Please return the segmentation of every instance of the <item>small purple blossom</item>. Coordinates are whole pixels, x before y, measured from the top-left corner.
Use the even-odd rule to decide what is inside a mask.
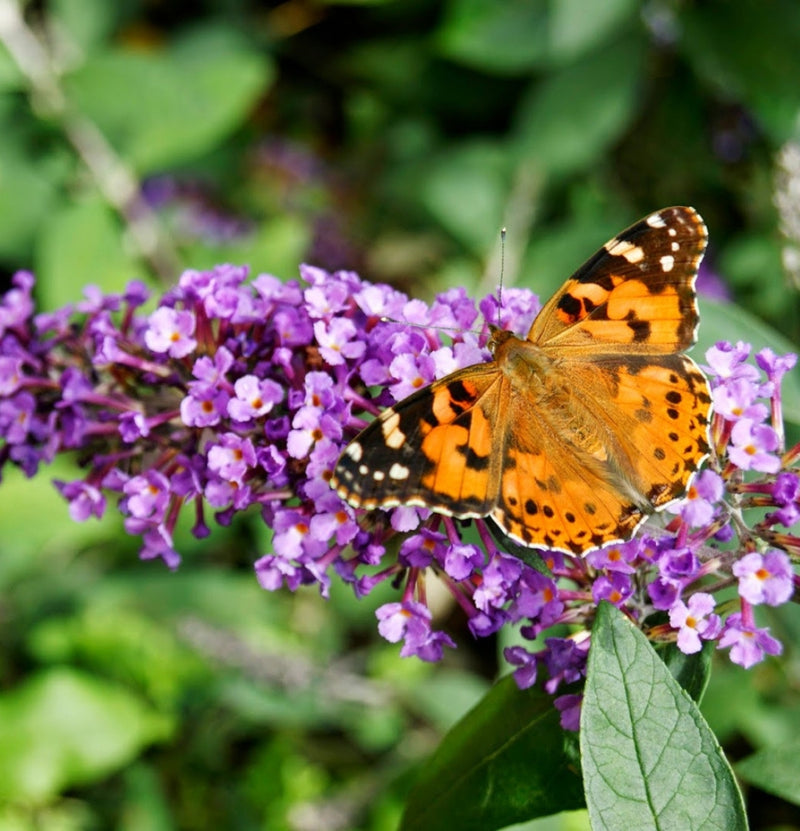
[[[777,473],[782,465],[779,458],[775,453],[778,449],[780,443],[778,435],[773,428],[768,425],[755,423],[749,419],[741,419],[734,424],[731,433],[731,445],[729,451],[729,457],[732,463],[743,470],[754,470],[766,473]]]
[[[427,606],[413,601],[400,603],[396,602],[383,605],[376,611],[379,632],[390,642],[404,641],[400,656],[416,655],[424,660],[435,661],[441,659],[441,650],[444,645],[455,646],[450,637],[442,633],[433,632],[430,627],[432,616]]]
[[[261,380],[253,375],[246,375],[237,379],[234,385],[234,396],[228,402],[227,406],[228,414],[234,421],[245,422],[260,418],[268,413],[282,400],[284,393],[280,385],[272,379]]]
[[[748,554],[733,564],[732,571],[739,580],[739,593],[745,600],[754,605],[764,603],[771,606],[781,605],[791,598],[793,591],[793,573],[789,557],[784,552],[773,550],[763,555],[756,552]]]
[[[680,650],[686,654],[693,654],[702,648],[701,639],[712,640],[719,636],[721,628],[721,621],[719,616],[714,613],[715,605],[714,598],[709,594],[702,592],[697,592],[688,599],[688,603],[678,600],[669,611],[670,625],[678,631],[677,643]]]
[[[761,629],[752,624],[744,623],[742,613],[734,613],[727,618],[718,644],[719,649],[731,648],[730,658],[732,662],[747,669],[763,660],[765,654],[778,655],[783,651],[780,643],[768,633],[767,629]]]
[[[165,353],[174,358],[183,358],[195,350],[197,343],[193,336],[195,329],[195,318],[193,313],[189,311],[182,311],[165,307],[160,307],[149,316],[148,323],[148,328],[145,334],[145,341],[149,349],[156,353]]]
[[[685,498],[679,504],[677,509],[684,521],[691,527],[697,527],[708,525],[714,518],[718,510],[717,505],[722,499],[724,494],[724,480],[714,471],[706,468],[693,481]]]

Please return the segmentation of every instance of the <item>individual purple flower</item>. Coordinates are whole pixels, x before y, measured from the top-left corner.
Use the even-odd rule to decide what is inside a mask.
[[[399,401],[430,383],[435,378],[435,367],[433,359],[430,355],[422,355],[416,358],[410,355],[403,354],[396,357],[391,363],[389,370],[391,376],[397,380],[390,386],[394,400]]]
[[[742,613],[733,613],[726,619],[718,645],[719,649],[731,648],[730,658],[732,662],[747,669],[762,660],[765,654],[778,655],[782,653],[782,645],[764,629],[758,628],[753,624],[744,622]]]
[[[679,502],[673,510],[679,513],[688,526],[697,528],[707,525],[713,520],[717,511],[717,504],[722,500],[724,493],[724,483],[721,477],[714,471],[706,468],[695,477],[684,499]]]
[[[747,418],[735,422],[731,431],[731,443],[728,449],[728,456],[731,462],[742,470],[754,470],[766,473],[777,473],[781,466],[781,460],[775,453],[779,446],[780,440],[774,429],[767,424],[757,424]]]
[[[253,468],[256,463],[256,455],[252,440],[248,438],[244,438],[232,433],[226,433],[219,436],[217,442],[207,447],[208,469],[223,479],[242,484],[249,469]]]
[[[732,571],[739,580],[738,590],[741,597],[753,605],[764,603],[771,606],[777,606],[787,602],[791,598],[793,591],[793,572],[790,559],[784,552],[771,550],[762,555],[756,552],[748,554],[733,564]]]
[[[536,682],[538,665],[538,660],[536,654],[532,653],[521,646],[505,647],[504,654],[505,660],[511,665],[517,667],[513,673],[517,686],[521,689],[526,689],[532,686]]]
[[[430,626],[432,615],[426,605],[413,601],[386,603],[376,610],[379,632],[388,641],[394,643],[404,640],[400,655],[404,657],[414,654],[425,660],[439,660],[441,656],[441,649],[444,645],[455,646],[447,635],[432,632]]]
[[[237,379],[234,385],[235,396],[229,400],[227,406],[228,414],[234,421],[245,422],[259,418],[270,412],[276,404],[280,403],[284,394],[281,385],[270,379],[260,379],[253,375],[246,375]]]
[[[579,642],[572,638],[560,638],[552,637],[545,640],[546,649],[543,654],[543,662],[549,674],[549,679],[545,684],[545,690],[552,695],[562,683],[569,684],[579,680],[583,677],[586,671],[586,661],[590,643],[588,639]]]
[[[398,561],[406,567],[415,568],[428,568],[435,559],[439,562],[444,559],[447,539],[443,533],[426,528],[422,528],[418,533],[409,536],[401,545],[398,555]]]
[[[737,377],[744,378],[754,382],[759,380],[759,374],[757,369],[751,365],[745,363],[751,351],[750,345],[741,341],[734,344],[722,341],[709,348],[706,353],[706,357],[711,373],[723,381]]]
[[[358,333],[355,324],[349,319],[337,317],[327,322],[320,320],[316,321],[313,326],[314,335],[319,345],[321,357],[331,366],[343,365],[346,359],[360,358],[366,350],[366,344],[357,338]]]
[[[592,598],[597,605],[602,600],[606,600],[619,608],[631,595],[634,590],[630,575],[617,571],[604,575],[599,576],[592,585]]]
[[[566,694],[555,698],[554,705],[560,713],[560,726],[565,730],[572,732],[577,732],[580,727],[581,708],[584,697],[580,694]]]
[[[694,551],[688,547],[666,548],[662,550],[657,559],[657,564],[660,575],[667,579],[687,583],[696,578],[699,574],[700,564]]]
[[[192,337],[195,331],[195,318],[194,313],[161,306],[148,317],[148,328],[145,333],[145,343],[154,353],[165,353],[174,358],[182,358],[193,352],[197,345],[196,340]]]
[[[448,545],[445,551],[442,565],[447,575],[458,581],[467,579],[483,566],[485,559],[483,551],[475,545],[462,543]]]
[[[701,639],[708,640],[716,639],[721,631],[721,621],[719,616],[714,613],[715,605],[714,598],[709,594],[702,592],[697,592],[689,597],[688,603],[678,600],[669,611],[670,625],[678,630],[677,644],[679,649],[686,654],[692,654],[698,652],[702,648]]]
[[[147,437],[150,433],[150,423],[143,413],[135,411],[120,414],[119,429],[120,435],[124,442],[129,444],[133,444],[139,440]]]
[[[767,406],[756,400],[761,394],[760,385],[751,379],[743,377],[736,377],[717,387],[712,391],[712,399],[714,411],[732,422],[743,418],[758,422],[764,421],[768,413]]]
[[[20,385],[23,375],[23,362],[20,357],[6,356],[0,356],[0,397],[7,397],[16,392]]]
[[[615,543],[592,551],[587,554],[585,559],[587,563],[597,570],[606,569],[626,574],[633,574],[636,570],[633,564],[639,556],[640,543],[637,538],[626,543]]]
[[[326,438],[339,442],[342,434],[341,420],[317,407],[309,406],[304,406],[297,411],[292,422],[292,428],[287,438],[287,452],[292,458],[301,459],[308,457],[312,447],[317,443]]]
[[[505,555],[498,554],[493,557],[484,569],[479,587],[474,591],[473,600],[476,608],[488,614],[493,610],[505,605],[511,599],[515,585],[521,574],[522,568],[520,561]]]
[[[172,536],[163,524],[159,524],[152,526],[142,533],[143,544],[139,555],[142,560],[161,558],[170,570],[175,570],[180,564],[180,555],[174,548]]]
[[[203,382],[191,382],[190,391],[182,400],[180,404],[180,413],[183,423],[190,427],[202,428],[217,425],[226,416],[231,396],[225,388]]]
[[[302,583],[302,569],[283,557],[272,555],[265,555],[257,560],[254,566],[256,577],[262,588],[271,591],[275,591],[285,587],[294,592]]]
[[[777,355],[770,347],[765,347],[756,354],[755,359],[758,365],[766,374],[770,382],[777,385],[781,383],[783,376],[792,369],[793,369],[797,362],[797,355],[793,353],[789,353],[782,355]]]
[[[69,483],[56,480],[54,483],[62,495],[69,503],[69,513],[72,520],[78,522],[83,522],[93,516],[99,519],[103,515],[106,505],[106,498],[97,487],[81,480],[75,480]]]
[[[767,519],[771,524],[779,523],[787,527],[795,525],[800,519],[800,476],[794,473],[786,471],[778,474],[772,488],[772,497],[779,510],[767,514]]]
[[[557,583],[554,579],[531,568],[523,570],[517,585],[517,594],[511,606],[510,611],[512,619],[518,619],[527,618],[532,621],[536,631],[540,631],[554,623],[563,613],[565,605],[559,594]]]
[[[143,474],[132,477],[123,485],[123,491],[126,497],[125,506],[130,516],[137,519],[160,520],[163,516],[170,497],[170,484],[167,478],[158,470],[148,470]]]

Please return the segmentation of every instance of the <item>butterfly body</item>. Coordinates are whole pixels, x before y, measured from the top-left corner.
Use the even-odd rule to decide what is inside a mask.
[[[707,432],[711,400],[706,378],[684,351],[693,343],[698,317],[693,285],[706,240],[705,226],[692,208],[671,208],[650,215],[608,243],[571,277],[541,310],[525,340],[496,326],[490,326],[490,361],[455,371],[386,410],[346,447],[337,465],[331,485],[353,506],[368,508],[416,505],[461,518],[490,517],[511,538],[523,544],[580,553],[631,536],[646,516],[683,494],[708,451]]]

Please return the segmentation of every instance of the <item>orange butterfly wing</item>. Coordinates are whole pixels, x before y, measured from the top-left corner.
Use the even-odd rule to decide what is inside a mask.
[[[369,509],[407,505],[422,506],[462,518],[487,516],[495,506],[501,477],[502,458],[495,452],[497,425],[504,422],[503,408],[509,393],[509,385],[494,361],[457,371],[406,398],[377,417],[348,445],[337,463],[333,485],[342,497],[355,506]]]

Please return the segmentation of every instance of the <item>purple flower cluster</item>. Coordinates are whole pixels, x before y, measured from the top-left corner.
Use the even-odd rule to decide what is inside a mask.
[[[426,574],[436,572],[462,608],[474,637],[491,635],[506,625],[518,625],[524,637],[533,641],[559,623],[574,628],[570,637],[546,637],[543,651],[514,647],[505,651],[520,686],[532,685],[541,675],[549,693],[583,677],[596,604],[603,599],[615,604],[657,641],[674,641],[687,654],[711,640],[745,667],[782,648],[755,620],[755,606],[787,603],[797,584],[789,556],[800,557],[800,538],[791,532],[800,518],[800,446],[785,451],[780,381],[796,360],[762,349],[751,363],[749,345],[719,343],[705,356],[713,387],[712,458],[666,523],[651,522],[634,540],[590,552],[585,558],[543,551],[550,574],[541,573],[500,548],[483,519],[467,524],[415,507],[402,507],[365,518],[342,502],[328,484],[342,447],[380,410],[452,370],[486,359],[486,320],[524,333],[538,310],[536,298],[524,290],[505,290],[502,307],[490,296],[477,307],[462,290],[450,290],[428,305],[390,288],[363,282],[356,274],[301,267],[301,280],[284,282],[263,273],[250,280],[246,268],[223,265],[208,271],[187,271],[149,314],[142,311],[149,294],[135,282],[120,296],[88,291],[85,301],[50,314],[34,314],[32,275],[20,272],[0,304],[0,464],[13,463],[30,476],[59,453],[76,450],[87,475],[58,485],[76,522],[103,515],[114,495],[128,532],[142,538],[142,558],[161,558],[173,569],[179,561],[172,534],[182,510],[192,510],[198,539],[208,534],[208,513],[225,526],[236,513],[256,505],[273,532],[272,549],[254,563],[258,583],[270,590],[316,583],[324,596],[335,577],[350,584],[360,597],[387,580],[399,587],[397,600],[378,609],[378,629],[387,640],[402,643],[401,653],[437,661],[453,640],[435,627],[426,599]],[[571,693],[557,700],[564,725],[575,726],[581,700]],[[445,345],[442,331],[456,331]]]

